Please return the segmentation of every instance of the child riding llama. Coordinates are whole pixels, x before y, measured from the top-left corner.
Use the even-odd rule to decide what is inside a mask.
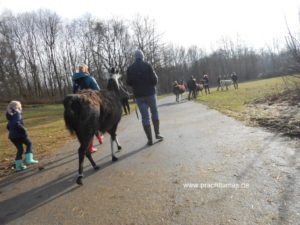
[[[83,162],[86,155],[95,170],[99,169],[99,168],[94,161],[88,147],[92,141],[94,134],[98,131],[103,133],[108,132],[111,137],[111,154],[113,162],[118,160],[114,153],[114,141],[120,151],[121,147],[116,136],[116,131],[122,115],[122,107],[119,98],[115,92],[119,90],[110,91],[106,90],[95,91],[89,89],[80,91],[76,94],[71,94],[66,96],[63,103],[64,105],[64,118],[67,129],[71,132],[71,134],[75,133],[80,144],[78,151],[79,161],[77,184],[82,185],[83,171]],[[117,89],[118,85],[116,85]]]

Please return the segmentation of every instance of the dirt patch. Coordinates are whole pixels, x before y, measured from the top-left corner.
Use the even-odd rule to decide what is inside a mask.
[[[0,167],[0,180],[4,177],[5,177],[15,172],[14,171],[15,164],[10,162],[4,162],[6,163],[2,163]]]
[[[247,121],[253,125],[257,125],[268,128],[273,131],[281,133],[288,136],[300,138],[300,94],[299,90],[288,90],[274,95],[261,98],[258,99],[247,107]]]

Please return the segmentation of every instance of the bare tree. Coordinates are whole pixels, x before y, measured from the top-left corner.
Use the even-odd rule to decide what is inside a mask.
[[[138,15],[132,20],[131,25],[131,27],[133,31],[132,42],[133,40],[133,46],[140,49],[144,52],[146,60],[152,64],[154,68],[154,69],[158,69],[160,66],[161,60],[160,55],[161,57],[161,52],[163,48],[163,45],[161,40],[162,34],[158,33],[155,21],[147,17],[142,17]]]

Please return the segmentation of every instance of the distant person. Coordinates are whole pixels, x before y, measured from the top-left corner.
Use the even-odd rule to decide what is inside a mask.
[[[196,98],[196,80],[193,75],[192,75],[188,81],[187,84],[188,90],[189,88],[188,100],[190,100],[191,96],[192,93],[192,98]]]
[[[156,99],[156,91],[155,87],[158,81],[158,78],[151,65],[144,61],[144,53],[140,50],[136,50],[134,54],[135,62],[129,66],[127,70],[127,84],[132,87],[135,98],[142,117],[142,124],[148,140],[147,145],[152,145],[153,144],[149,113],[148,109],[150,108],[152,122],[154,127],[155,135],[156,139],[163,140],[163,136],[160,135],[159,124],[160,126],[159,116]]]
[[[79,64],[79,72],[73,74],[72,78],[73,84],[73,93],[76,93],[81,90],[87,89],[91,89],[96,91],[100,91],[100,88],[97,82],[94,77],[90,75],[88,68],[89,67],[85,64],[81,64],[80,66]],[[95,134],[100,144],[102,144],[104,140],[104,137],[102,133],[98,131],[96,134]],[[93,142],[89,144],[88,150],[91,152],[89,153],[93,153],[98,150],[94,147]]]
[[[27,146],[26,147],[25,156],[25,162],[27,165],[30,164],[34,164],[38,163],[38,161],[33,159],[32,147],[32,143],[28,136],[27,130],[24,125],[22,115],[22,106],[20,102],[18,101],[11,101],[7,107],[6,116],[6,117],[8,121],[7,128],[9,132],[8,136],[11,142],[16,146],[17,150],[16,158],[15,159],[15,169],[17,172],[23,170],[27,168],[23,163],[22,156],[24,152],[23,145]]]
[[[210,94],[209,81],[208,75],[206,74],[204,74],[203,79],[204,89],[206,94]]]
[[[218,92],[221,87],[221,75],[219,75],[217,79],[217,90]]]
[[[237,83],[238,78],[235,72],[234,71],[231,75],[231,80],[232,78],[233,84],[235,89],[238,89],[238,81]]]
[[[178,85],[179,85],[176,79],[173,83],[173,93],[174,93],[176,97],[175,101],[176,99],[176,102],[179,102],[179,94],[180,96]]]

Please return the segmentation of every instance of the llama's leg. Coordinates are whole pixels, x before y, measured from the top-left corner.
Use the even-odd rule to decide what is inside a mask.
[[[122,106],[125,114],[127,115],[127,111],[125,99],[122,99]]]
[[[94,161],[92,157],[92,154],[88,151],[86,151],[86,156],[89,160],[91,164],[95,170],[98,170],[99,168]]]
[[[81,145],[78,150],[79,163],[78,174],[77,181],[76,179],[77,184],[82,185],[83,183],[82,184],[83,172],[83,164],[85,155],[85,151],[87,151],[87,147],[89,146],[85,145],[86,146]]]
[[[114,154],[114,146],[115,136],[111,135],[111,149],[112,161],[114,162],[118,160],[118,159]]]
[[[122,148],[122,147],[119,143],[118,138],[117,140],[117,135],[115,138],[116,145],[117,143],[118,150],[121,150]]]
[[[130,115],[130,106],[128,100],[128,98],[126,98],[126,103],[125,101],[127,109],[127,110]]]
[[[88,149],[89,144],[90,144],[93,137],[95,133],[96,132],[92,132],[92,133],[85,135],[84,135],[81,133],[77,133],[78,138],[80,143],[80,146],[78,150],[79,164],[78,172],[78,176],[77,181],[76,179],[77,184],[82,185],[83,171],[83,166],[85,155],[88,151],[89,155],[90,153]]]

